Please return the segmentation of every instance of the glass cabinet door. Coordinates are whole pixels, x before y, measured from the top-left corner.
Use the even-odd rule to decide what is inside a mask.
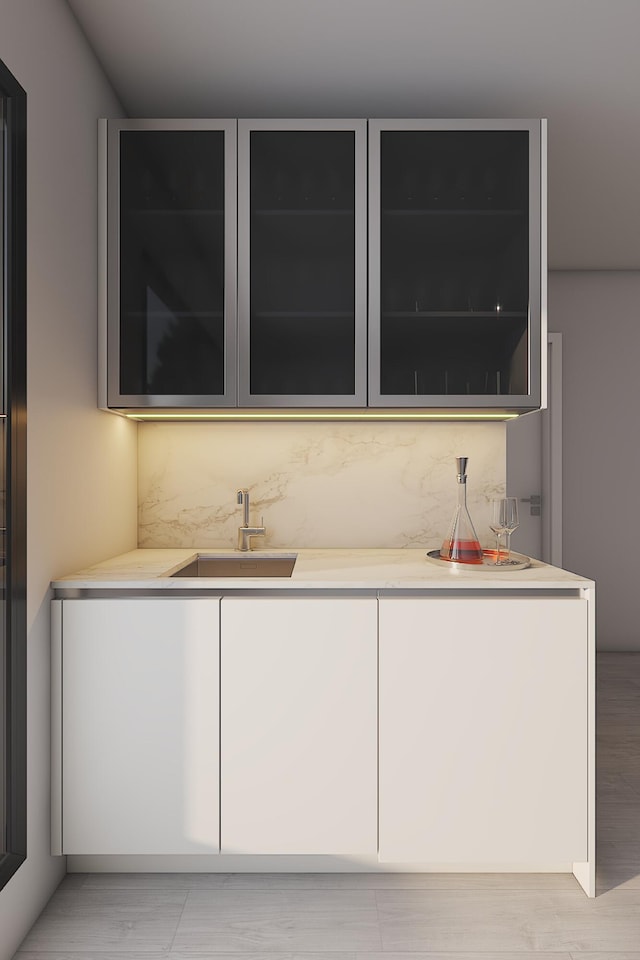
[[[239,121],[239,402],[241,406],[337,407],[366,405],[366,121]]]
[[[530,409],[540,406],[541,320],[541,122],[370,121],[370,146],[370,406]]]
[[[235,347],[236,199],[236,121],[125,121],[111,124],[109,134],[109,287],[108,295],[109,405],[114,406],[178,406],[203,407],[236,405]]]

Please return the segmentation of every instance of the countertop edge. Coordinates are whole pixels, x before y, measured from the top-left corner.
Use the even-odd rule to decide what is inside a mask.
[[[272,592],[310,590],[324,591],[437,590],[505,590],[524,589],[575,590],[595,587],[595,581],[532,559],[532,567],[519,571],[495,573],[441,569],[424,559],[427,551],[432,547],[421,548],[277,548],[253,552],[255,556],[297,554],[297,560],[292,577],[176,578],[172,575],[201,553],[236,558],[239,552],[222,548],[141,548],[116,556],[72,574],[52,580],[51,587],[55,592],[98,590],[112,591],[143,590],[152,592],[199,591],[210,593],[244,590]]]

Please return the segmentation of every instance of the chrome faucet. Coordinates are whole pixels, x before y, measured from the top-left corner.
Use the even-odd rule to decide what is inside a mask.
[[[243,505],[243,524],[238,529],[238,550],[244,552],[251,550],[251,538],[254,536],[266,536],[266,528],[262,525],[258,527],[253,527],[249,526],[249,508],[250,506],[249,493],[247,489],[241,489],[237,491],[237,503]]]

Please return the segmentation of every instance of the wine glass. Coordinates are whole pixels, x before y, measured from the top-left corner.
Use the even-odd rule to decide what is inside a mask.
[[[497,544],[495,565],[507,565],[511,563],[510,554],[510,537],[514,530],[519,526],[518,507],[517,497],[508,497],[491,500],[490,528],[496,534]],[[505,538],[505,550],[504,557],[501,556],[500,545],[500,539],[503,534]]]
[[[500,548],[501,538],[507,531],[504,506],[505,504],[505,498],[499,499],[492,499],[490,505],[490,529],[496,534],[496,557],[495,564],[501,564],[501,552]]]
[[[517,498],[513,497],[508,497],[503,499],[504,509],[504,519],[506,531],[506,558],[504,563],[508,564],[511,562],[510,557],[510,540],[512,532],[519,526],[518,503]]]

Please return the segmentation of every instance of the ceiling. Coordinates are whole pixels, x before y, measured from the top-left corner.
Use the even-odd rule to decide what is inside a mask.
[[[640,269],[640,0],[98,0],[67,0],[130,117],[488,117],[548,117],[549,262],[553,269]]]

